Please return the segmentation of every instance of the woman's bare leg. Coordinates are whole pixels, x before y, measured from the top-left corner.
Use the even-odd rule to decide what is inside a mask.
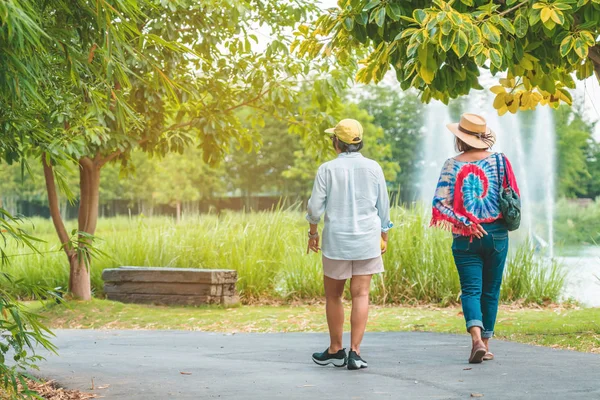
[[[360,355],[360,347],[364,334],[368,317],[370,284],[372,275],[354,275],[351,280],[351,284],[350,288],[352,297],[351,332],[351,350],[353,350]]]
[[[333,354],[342,349],[342,342],[344,318],[344,310],[342,300],[345,282],[345,280],[337,280],[324,276],[324,282],[326,302],[326,310],[327,320],[330,336],[330,343],[329,352]]]

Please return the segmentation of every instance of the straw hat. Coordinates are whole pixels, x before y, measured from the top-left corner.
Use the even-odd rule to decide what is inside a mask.
[[[330,128],[324,131],[327,133],[333,134],[338,137],[338,139],[347,144],[357,144],[361,142],[363,138],[363,128],[361,124],[356,120],[352,119],[343,119],[333,128]]]
[[[487,149],[492,147],[496,141],[496,134],[488,127],[484,118],[478,115],[469,113],[464,113],[461,117],[460,122],[447,125],[448,129],[457,137],[471,147],[478,149]]]

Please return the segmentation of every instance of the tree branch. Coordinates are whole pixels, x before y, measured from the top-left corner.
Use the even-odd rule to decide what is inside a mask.
[[[600,48],[598,45],[592,46],[594,47],[589,48],[588,57],[593,63],[597,79],[600,80]]]
[[[123,150],[117,150],[112,153],[104,157],[99,153],[94,157],[94,161],[97,167],[101,168],[108,163],[114,160],[118,157],[123,154]],[[143,139],[139,140],[137,144],[141,145],[149,141],[148,137]]]
[[[277,84],[275,84],[268,89],[260,93],[253,98],[226,109],[218,112],[219,113],[227,113],[242,107],[250,105],[261,98],[265,95],[269,93]],[[165,131],[169,131],[187,127],[194,123],[194,120],[188,122],[175,124],[168,127]]]
[[[530,1],[526,0],[525,0],[509,9],[502,12],[497,15],[501,16],[501,17],[514,11],[525,5]]]

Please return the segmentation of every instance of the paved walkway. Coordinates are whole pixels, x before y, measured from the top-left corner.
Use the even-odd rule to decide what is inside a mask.
[[[600,356],[496,341],[493,349],[498,360],[471,366],[465,362],[469,351],[467,336],[415,332],[393,333],[367,333],[362,351],[369,364],[368,370],[349,371],[344,368],[319,367],[310,360],[311,352],[325,349],[328,335],[295,333],[281,334],[223,334],[177,331],[121,331],[57,330],[55,343],[59,346],[60,357],[51,355],[41,366],[40,376],[54,379],[66,387],[89,390],[93,379],[96,392],[108,399],[139,400],[196,399],[286,399],[466,399],[483,395],[485,399],[542,399],[600,399]]]

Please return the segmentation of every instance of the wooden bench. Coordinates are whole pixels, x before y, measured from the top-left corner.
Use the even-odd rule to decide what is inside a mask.
[[[108,299],[128,303],[145,303],[171,305],[193,305],[214,304],[231,305],[239,302],[235,287],[237,280],[237,272],[233,270],[211,269],[195,269],[144,267],[131,267],[127,266],[114,269],[107,269],[103,271],[102,278],[105,282],[104,289]]]

